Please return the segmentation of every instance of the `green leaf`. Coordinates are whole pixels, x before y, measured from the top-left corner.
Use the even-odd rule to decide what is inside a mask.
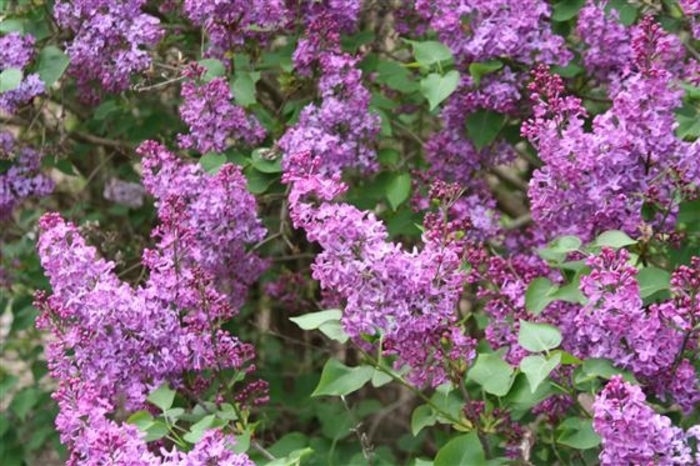
[[[289,318],[290,320],[304,330],[310,330],[317,329],[327,322],[339,321],[342,316],[342,311],[338,309],[333,309],[305,314],[301,316]]]
[[[38,402],[41,394],[40,390],[34,387],[27,387],[15,394],[8,408],[18,417],[24,421],[26,417]]]
[[[141,410],[134,413],[127,419],[127,423],[136,425],[140,430],[145,432],[155,421],[151,413],[145,410]]]
[[[372,387],[380,387],[389,383],[394,380],[390,375],[381,370],[375,370],[371,380]]]
[[[481,444],[475,431],[467,434],[458,436],[452,439],[439,450],[434,461],[434,466],[480,466],[486,464],[486,458]]]
[[[636,20],[638,13],[638,8],[632,5],[626,0],[611,0],[608,5],[606,9],[613,8],[617,10],[619,14],[619,22],[625,26],[629,26],[633,24]]]
[[[13,90],[19,87],[21,82],[23,78],[23,74],[21,69],[15,68],[8,68],[0,72],[0,93],[2,93]]]
[[[571,19],[577,15],[585,3],[585,0],[563,0],[553,6],[552,20],[559,22],[567,21]]]
[[[399,206],[409,198],[411,190],[412,183],[410,174],[406,173],[398,173],[393,175],[389,181],[386,188],[386,197],[392,209],[396,211]]]
[[[480,109],[468,116],[466,120],[466,126],[467,134],[478,151],[490,144],[496,139],[506,120],[506,116],[502,114],[489,110]]]
[[[558,430],[562,430],[561,434],[557,439],[557,443],[581,450],[587,450],[599,446],[601,442],[599,435],[594,430],[592,424],[592,420],[588,419],[572,418],[568,418],[565,422],[560,425]]]
[[[210,174],[216,174],[227,161],[226,155],[218,153],[211,152],[206,154],[205,154],[199,159],[199,163],[206,172]]]
[[[14,18],[8,18],[0,21],[0,33],[18,32],[23,33],[25,28],[24,25],[24,21],[20,19]]]
[[[351,368],[336,359],[330,359],[324,366],[318,386],[311,395],[313,397],[325,395],[336,396],[343,396],[353,392],[359,389],[367,383],[372,377],[374,373],[374,368],[367,366],[362,366]]]
[[[420,88],[415,81],[411,79],[411,74],[406,68],[394,61],[383,60],[379,62],[377,69],[377,82],[380,84],[385,84],[392,89],[405,94],[409,94],[414,92]]]
[[[508,392],[513,382],[514,369],[510,365],[495,354],[479,354],[476,361],[468,373],[468,378],[477,383],[488,393],[498,396],[505,396]]]
[[[237,73],[236,76],[231,85],[231,90],[235,100],[240,106],[247,107],[257,103],[256,94],[256,83],[259,78],[259,73],[253,72],[244,72],[242,73]]]
[[[474,62],[469,65],[469,72],[472,77],[475,84],[478,88],[480,86],[481,78],[486,75],[493,72],[500,70],[503,66],[503,62],[499,60],[491,60],[484,62]]]
[[[148,396],[147,400],[154,405],[158,407],[163,411],[166,411],[171,408],[174,401],[176,391],[170,389],[167,382],[163,384]]]
[[[416,61],[422,66],[427,68],[434,64],[453,59],[451,50],[448,47],[441,43],[436,41],[431,41],[417,42],[411,41],[411,43]]]
[[[627,246],[633,245],[638,242],[627,235],[627,234],[622,231],[616,230],[610,230],[599,235],[592,244],[593,246],[602,247],[609,247],[614,249],[618,249]]]
[[[610,360],[602,358],[591,358],[583,361],[580,373],[574,377],[577,384],[596,378],[602,378],[608,380],[614,375],[620,375],[628,382],[637,384],[638,383],[634,376],[629,372],[616,368]]]
[[[146,429],[145,428],[146,435],[143,439],[147,442],[151,442],[162,438],[169,434],[169,428],[164,422],[156,420],[155,422]]]
[[[214,426],[216,422],[216,416],[213,414],[209,414],[194,424],[190,428],[190,432],[183,436],[184,440],[191,443],[197,443],[202,437],[206,431]]]
[[[688,109],[685,107],[675,110],[676,120],[678,124],[675,132],[678,138],[692,141],[700,137],[700,113],[699,113],[693,109]]]
[[[561,360],[561,355],[557,353],[552,355],[552,357],[548,359],[541,355],[533,355],[527,356],[521,360],[520,369],[526,376],[530,385],[531,393],[535,393],[541,384],[559,364]]]
[[[556,393],[552,384],[547,379],[540,384],[534,394],[531,390],[531,385],[526,375],[521,372],[516,378],[512,388],[505,399],[514,410],[524,412],[528,410],[533,406],[537,404]]]
[[[576,251],[582,246],[582,242],[577,236],[569,235],[565,235],[557,238],[550,243],[549,244],[547,249],[553,252],[558,253],[567,253],[571,252]]]
[[[636,277],[639,287],[641,298],[645,298],[650,296],[659,291],[669,289],[671,276],[670,273],[662,269],[651,266],[652,267],[646,267],[640,270]]]
[[[431,111],[452,94],[456,89],[459,83],[459,73],[455,70],[451,70],[443,76],[436,73],[431,73],[420,81],[420,91],[425,96],[429,103],[429,108]]]
[[[532,323],[524,320],[520,320],[520,329],[518,337],[518,344],[530,352],[538,352],[547,351],[555,348],[559,346],[562,340],[562,335],[559,329],[549,324],[539,323]]]
[[[263,194],[280,178],[275,174],[269,174],[261,172],[251,166],[247,166],[243,172],[247,179],[247,190],[253,194]]]
[[[582,274],[579,270],[574,277],[571,282],[557,289],[552,293],[550,295],[553,300],[557,300],[581,304],[585,304],[587,301],[586,297],[580,292],[580,279]]]
[[[329,321],[322,324],[318,329],[322,333],[330,339],[338,342],[342,344],[346,343],[349,339],[348,335],[345,331],[340,321]]]
[[[52,45],[48,45],[42,49],[37,58],[37,64],[36,71],[46,87],[51,86],[61,78],[70,64],[70,58],[62,51],[58,48]]]
[[[217,77],[225,76],[226,72],[226,69],[223,63],[217,59],[209,58],[198,61],[198,64],[205,68],[205,73],[203,77],[204,81],[208,82]]]
[[[530,283],[527,289],[525,297],[525,306],[528,311],[535,315],[540,314],[554,299],[551,295],[558,289],[548,278],[542,277],[538,277]]]
[[[421,405],[415,408],[412,414],[411,421],[411,430],[414,437],[418,435],[418,434],[423,428],[434,425],[437,421],[437,417],[432,407],[426,404],[427,405]]]
[[[258,148],[253,151],[251,155],[251,165],[257,170],[263,173],[273,174],[282,172],[282,169],[280,159],[274,151],[273,149],[265,148]],[[270,161],[269,155],[275,157]]]

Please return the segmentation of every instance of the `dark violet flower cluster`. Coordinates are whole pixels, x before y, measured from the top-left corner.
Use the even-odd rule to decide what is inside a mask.
[[[645,465],[657,465],[662,466],[699,464],[700,453],[693,454],[688,442],[688,437],[697,435],[698,426],[685,432],[680,428],[673,426],[669,418],[658,414],[646,403],[646,398],[640,387],[627,383],[619,376],[613,376],[601,393],[597,396],[594,405],[594,429],[601,436],[603,448],[600,457],[602,466],[614,466],[626,464]]]
[[[29,147],[19,145],[11,134],[7,132],[0,132],[0,161],[9,161],[11,166],[5,171],[0,173],[0,221],[10,216],[14,207],[24,199],[33,196],[45,196],[53,190],[54,184],[52,180],[46,176],[39,173],[40,163],[42,157],[40,153]]]
[[[645,202],[656,209],[657,215],[650,222],[655,229],[666,231],[673,228],[677,206],[676,194],[700,183],[700,171],[697,166],[698,143],[683,142],[674,135],[676,124],[673,110],[681,105],[681,93],[671,88],[673,74],[664,68],[675,53],[675,46],[651,19],[647,18],[632,30],[631,47],[634,57],[630,57],[630,72],[613,91],[612,108],[594,118],[592,133],[583,128],[588,115],[577,98],[565,97],[562,79],[550,75],[544,67],[535,68],[532,88],[535,105],[534,116],[523,125],[523,132],[537,149],[545,165],[534,173],[529,190],[533,217],[541,227],[555,234],[575,234],[589,240],[595,233],[609,229],[620,229],[635,235],[646,223],[642,216],[642,207]]]
[[[180,387],[184,371],[220,370],[231,368],[245,375],[253,371],[254,349],[220,328],[221,324],[237,314],[237,307],[244,301],[247,285],[258,278],[264,264],[257,257],[246,252],[245,246],[260,240],[266,233],[256,215],[255,199],[245,190],[246,182],[239,169],[226,164],[217,175],[206,176],[197,165],[184,164],[158,144],[146,141],[138,151],[144,158],[144,185],[158,200],[159,226],[152,232],[157,241],[155,248],[144,252],[143,262],[150,272],[148,282],[135,288],[121,281],[114,272],[114,264],[99,257],[95,248],[87,246],[78,229],[55,214],[45,214],[40,223],[39,255],[54,292],[49,298],[39,296],[36,303],[43,311],[38,326],[51,330],[54,337],[46,350],[51,374],[60,384],[54,395],[61,407],[56,424],[71,453],[71,464],[167,464],[251,464],[244,455],[235,455],[223,447],[233,440],[216,433],[203,440],[207,447],[196,448],[186,455],[165,452],[163,458],[151,455],[135,428],[111,421],[112,414],[122,406],[129,410],[142,408],[149,392],[165,381]],[[242,388],[239,403],[265,402],[265,386],[258,381]],[[196,392],[209,385],[204,379],[189,389]]]
[[[207,176],[199,165],[184,163],[160,144],[150,141],[139,146],[138,153],[143,156],[143,183],[148,192],[156,198],[160,220],[176,216],[178,222],[173,221],[173,227],[177,227],[179,235],[187,235],[187,261],[200,267],[215,278],[220,291],[225,292],[230,298],[232,304],[236,309],[244,302],[247,288],[256,281],[267,265],[256,255],[246,249],[265,238],[266,231],[257,215],[256,199],[246,190],[247,182],[239,167],[226,163],[216,175]],[[169,242],[164,232],[159,230],[157,234],[163,243]],[[177,283],[163,284],[164,289],[171,289]],[[179,244],[178,248],[184,253],[183,245]]]
[[[284,163],[287,167],[290,163],[290,157],[297,153],[308,152],[320,163],[319,170],[325,174],[339,173],[346,168],[358,168],[364,171],[376,169],[376,155],[372,145],[374,139],[379,132],[380,120],[379,116],[369,111],[371,95],[361,84],[362,72],[355,67],[358,60],[346,54],[327,53],[320,58],[323,73],[319,83],[319,92],[322,99],[320,105],[310,104],[302,110],[299,122],[288,130],[278,143],[287,156]]]
[[[0,72],[13,68],[22,71],[31,63],[34,55],[34,40],[33,36],[27,34],[23,35],[15,31],[4,36],[0,37]],[[36,96],[44,92],[44,84],[36,73],[32,73],[24,76],[17,88],[0,93],[0,109],[10,113],[15,113],[20,106],[28,102]]]
[[[131,75],[145,70],[151,65],[151,59],[146,49],[156,45],[163,35],[157,18],[143,12],[142,8],[147,0],[78,0],[72,1],[58,0],[54,7],[54,16],[59,26],[69,30],[75,35],[65,49],[71,60],[69,71],[76,79],[81,89],[83,100],[90,101],[95,99],[98,90],[103,89],[109,92],[120,92],[128,88]]]
[[[552,32],[548,22],[551,12],[550,7],[547,2],[540,0],[488,0],[415,0],[415,8],[418,14],[428,21],[442,42],[449,46],[457,60],[462,63],[480,62],[501,57],[509,57],[517,62],[530,65],[537,63],[558,63],[563,64],[572,56],[565,48],[564,39]]]
[[[589,0],[579,13],[577,24],[577,31],[585,46],[582,56],[584,65],[591,74],[604,82],[613,75],[619,75],[628,65],[631,53],[629,33],[619,21],[619,12],[613,8],[608,8],[608,1]]]
[[[683,357],[685,335],[682,329],[689,332],[688,323],[682,318],[687,314],[683,305],[685,293],[697,293],[680,284],[690,268],[684,267],[674,274],[674,280],[681,286],[674,289],[678,299],[645,308],[640,297],[636,268],[628,263],[630,254],[624,249],[617,252],[606,248],[597,256],[593,256],[586,262],[592,269],[591,274],[581,277],[581,291],[589,301],[575,313],[562,320],[562,325],[572,327],[572,334],[566,343],[578,357],[598,357],[611,359],[617,366],[631,371],[661,397],[669,393],[686,412],[696,409],[700,401],[700,387],[693,366]]]
[[[290,201],[291,217],[296,227],[304,229],[309,240],[319,243],[323,250],[317,257],[313,266],[313,277],[321,283],[322,288],[333,292],[344,305],[343,324],[346,331],[360,346],[368,347],[362,335],[379,336],[384,354],[396,356],[396,369],[408,366],[410,379],[418,385],[439,385],[449,378],[448,363],[467,364],[475,356],[474,343],[457,324],[457,306],[466,278],[461,268],[463,249],[462,244],[438,234],[426,233],[424,249],[407,251],[399,245],[387,241],[388,234],[384,226],[373,214],[362,211],[348,204],[327,202],[346,189],[337,179],[317,174],[321,162],[306,151],[290,157],[283,181],[291,185]],[[311,194],[324,201],[317,205],[307,201]]]
[[[219,330],[216,337],[222,340],[213,344],[211,324],[206,329],[196,323],[198,315],[205,314],[218,305],[207,296],[192,304],[184,323],[180,321],[179,309],[165,299],[159,286],[161,269],[151,268],[152,277],[146,287],[133,288],[119,280],[113,270],[114,264],[98,257],[95,248],[87,246],[76,227],[53,213],[43,216],[40,223],[39,255],[54,292],[50,297],[37,295],[37,306],[44,311],[37,323],[39,327],[51,330],[53,336],[46,350],[50,373],[60,383],[53,395],[60,407],[56,422],[62,441],[69,449],[69,464],[99,465],[104,464],[144,465],[161,464],[205,464],[197,463],[164,462],[150,452],[135,426],[121,425],[110,418],[122,406],[127,409],[142,408],[149,392],[165,381],[180,383],[179,377],[184,371],[220,367],[233,367],[239,369],[252,358],[253,349]],[[178,284],[183,293],[196,294],[183,276]],[[219,436],[216,443],[231,443],[232,439]],[[171,458],[186,461],[184,455],[172,453]],[[209,285],[203,279],[195,288],[202,289]],[[229,346],[228,354],[217,345]]]
[[[260,143],[265,137],[265,131],[255,117],[251,115],[247,115],[244,109],[231,103],[233,97],[228,84],[223,78],[215,78],[209,82],[198,85],[190,81],[183,83],[181,94],[184,100],[179,109],[181,118],[190,128],[190,134],[179,136],[179,143],[183,148],[194,149],[204,154],[211,151],[220,152],[229,147],[228,138],[242,141],[248,145],[254,145]]]
[[[222,58],[238,46],[243,45],[246,39],[252,39],[260,43],[271,37],[281,29],[285,28],[290,20],[292,12],[288,10],[284,0],[249,1],[241,0],[185,0],[182,7],[185,15],[193,23],[203,28],[209,38],[208,51],[210,55]]]

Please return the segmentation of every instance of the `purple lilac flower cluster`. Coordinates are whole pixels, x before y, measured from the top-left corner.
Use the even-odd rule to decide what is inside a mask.
[[[317,257],[312,268],[314,279],[319,280],[322,288],[333,290],[344,304],[343,324],[346,331],[359,345],[369,348],[362,335],[380,336],[383,353],[396,356],[396,369],[408,366],[410,379],[418,385],[439,385],[449,378],[449,362],[467,364],[475,356],[474,343],[457,324],[457,306],[466,278],[461,268],[463,249],[462,243],[438,233],[425,235],[425,247],[420,251],[405,251],[397,244],[386,241],[388,236],[384,226],[373,214],[362,211],[348,204],[327,202],[347,189],[337,178],[319,175],[320,161],[308,152],[301,152],[290,157],[283,181],[291,185],[290,201],[291,217],[296,227],[304,229],[309,240],[319,243],[323,250]],[[321,200],[319,204],[310,203],[312,194]]]
[[[28,34],[23,35],[17,32],[13,32],[1,37],[0,38],[0,71],[4,71],[13,68],[22,71],[31,63],[34,55],[34,37]],[[24,76],[17,88],[0,93],[0,109],[10,113],[15,113],[18,108],[28,102],[36,96],[44,92],[44,84],[37,73],[33,73]]]
[[[670,394],[685,412],[692,412],[700,402],[700,388],[695,371],[687,359],[683,359],[684,346],[687,342],[683,330],[691,332],[683,316],[687,316],[684,296],[697,292],[687,288],[683,277],[698,273],[687,273],[691,268],[683,267],[674,274],[674,291],[677,299],[645,308],[641,300],[636,268],[628,263],[630,254],[625,250],[614,251],[605,247],[599,255],[590,257],[586,263],[592,268],[591,274],[581,277],[581,292],[589,301],[572,315],[563,320],[562,325],[572,327],[572,333],[565,343],[577,357],[599,357],[611,359],[618,367],[628,369],[660,397]]]
[[[210,55],[221,58],[239,46],[243,45],[246,39],[252,39],[260,43],[270,38],[273,34],[286,27],[294,10],[289,10],[284,0],[271,0],[260,2],[254,2],[238,0],[185,0],[182,7],[185,15],[194,24],[202,27],[208,36],[209,42],[207,51]]]
[[[584,44],[585,48],[582,54],[583,62],[588,72],[600,80],[605,82],[613,76],[620,74],[628,64],[631,53],[629,33],[619,21],[619,12],[613,8],[608,8],[608,1],[589,0],[579,13],[576,29]]]
[[[697,435],[698,426],[690,429],[686,432],[674,426],[668,417],[657,414],[646,402],[646,398],[640,387],[626,382],[619,376],[613,376],[601,393],[597,396],[594,405],[594,428],[602,439],[603,450],[600,455],[601,464],[605,466],[614,466],[623,464],[656,465],[687,465],[700,463],[700,453],[693,454],[687,438]]]
[[[204,369],[198,361],[206,361],[208,368],[231,367],[240,368],[252,358],[252,348],[219,330],[216,336],[237,349],[232,356],[219,349],[212,341],[212,324],[205,329],[195,324],[193,316],[205,313],[218,304],[209,302],[211,296],[201,297],[181,323],[178,310],[158,286],[161,270],[153,268],[151,280],[145,287],[133,288],[119,280],[113,270],[114,264],[98,257],[96,249],[87,245],[76,227],[52,213],[44,215],[40,222],[41,234],[38,245],[41,260],[54,292],[49,298],[39,293],[36,303],[43,312],[37,322],[38,327],[49,329],[54,335],[46,349],[50,373],[60,383],[53,396],[60,405],[56,425],[69,452],[68,464],[76,465],[121,464],[204,464],[192,463],[166,462],[148,451],[146,444],[135,427],[119,423],[111,419],[114,412],[122,406],[127,409],[138,409],[144,406],[146,394],[165,381],[181,383],[179,378],[184,371]],[[179,286],[183,293],[197,293],[180,277]],[[232,439],[219,436],[215,443],[230,443]],[[172,453],[171,459],[187,460],[184,455]],[[197,289],[209,286],[204,280]]]
[[[0,173],[0,221],[10,216],[15,206],[25,199],[32,196],[45,196],[53,190],[54,184],[52,180],[39,172],[42,155],[37,151],[29,147],[21,146],[9,132],[0,132],[0,161],[9,161],[11,164],[7,170]]]
[[[249,145],[259,144],[265,137],[265,131],[255,117],[251,115],[247,115],[244,109],[231,103],[233,96],[225,79],[221,78],[214,78],[210,82],[198,84],[189,80],[183,84],[181,94],[183,98],[183,102],[179,109],[181,118],[190,128],[190,133],[186,135],[180,135],[178,140],[181,147],[196,150],[203,154],[212,151],[219,152],[223,151],[229,147],[229,138],[242,141]]]
[[[187,236],[188,256],[187,261],[197,265],[215,278],[220,290],[229,296],[234,307],[240,306],[244,302],[247,288],[256,281],[267,265],[256,255],[246,249],[265,238],[266,231],[257,215],[256,199],[246,190],[247,182],[239,167],[226,163],[216,175],[207,176],[199,165],[184,163],[160,144],[150,141],[139,146],[138,153],[143,156],[143,182],[146,190],[156,198],[160,219],[173,215],[179,218],[172,227],[181,230],[179,234]],[[169,242],[158,230],[162,242]],[[162,284],[168,289],[172,285]]]
[[[121,281],[114,271],[114,264],[99,257],[96,249],[87,245],[76,227],[54,214],[45,214],[40,223],[39,255],[54,292],[50,297],[37,296],[37,305],[44,311],[37,325],[51,331],[54,337],[46,350],[51,375],[59,381],[59,388],[55,393],[60,409],[56,424],[71,454],[71,464],[101,464],[108,459],[124,459],[120,464],[208,464],[200,458],[209,454],[219,464],[249,464],[247,458],[223,449],[232,439],[213,433],[206,447],[196,448],[187,455],[173,452],[160,458],[149,453],[135,428],[111,421],[112,414],[122,407],[129,410],[142,408],[149,392],[164,382],[183,386],[182,374],[186,371],[235,369],[245,375],[253,371],[254,349],[220,328],[221,324],[237,314],[237,309],[244,300],[247,286],[259,276],[264,265],[259,259],[245,250],[246,245],[260,240],[266,233],[256,215],[255,199],[245,190],[245,179],[236,167],[225,165],[217,175],[206,176],[198,166],[184,164],[157,143],[147,141],[138,150],[144,158],[144,186],[158,198],[159,226],[154,230],[155,248],[144,252],[143,263],[151,273],[147,282],[135,288]],[[244,404],[256,404],[266,401],[266,385],[255,380],[241,388],[237,401]],[[188,389],[197,392],[208,387],[209,382],[200,378]]]
[[[69,71],[76,79],[82,93],[83,100],[90,101],[97,99],[98,90],[103,89],[109,92],[121,92],[128,88],[131,75],[145,70],[151,65],[151,59],[146,49],[156,45],[162,36],[163,32],[156,17],[142,12],[146,0],[80,0],[72,1],[58,0],[54,7],[54,16],[59,26],[72,31],[74,37],[65,49],[71,60]]]
[[[379,131],[380,123],[379,116],[368,111],[371,95],[361,84],[362,72],[356,68],[358,59],[346,54],[328,53],[319,58],[323,75],[319,82],[319,92],[322,99],[320,105],[310,104],[302,110],[298,123],[287,131],[277,143],[287,156],[283,164],[289,167],[291,155],[308,151],[320,164],[319,170],[326,174],[340,173],[344,168],[358,168],[364,171],[374,170],[377,165],[375,152],[371,144]]]
[[[534,116],[523,125],[523,133],[537,149],[545,165],[534,173],[529,189],[533,218],[544,228],[556,234],[576,234],[588,240],[597,232],[609,229],[621,229],[635,235],[646,223],[642,216],[642,206],[646,202],[655,207],[658,215],[650,222],[654,228],[665,231],[673,228],[677,207],[675,194],[691,186],[698,186],[700,172],[695,161],[699,144],[681,141],[673,134],[676,124],[673,110],[681,105],[681,93],[671,88],[672,73],[664,67],[676,53],[674,43],[649,17],[632,30],[631,50],[631,71],[614,91],[612,109],[594,118],[592,133],[583,128],[588,115],[577,98],[565,97],[562,79],[550,75],[544,67],[535,68],[532,88],[535,105]]]

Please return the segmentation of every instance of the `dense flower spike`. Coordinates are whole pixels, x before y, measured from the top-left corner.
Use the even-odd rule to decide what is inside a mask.
[[[686,435],[682,429],[673,426],[669,418],[658,414],[646,403],[646,398],[639,387],[626,382],[619,376],[614,376],[598,396],[594,404],[594,429],[602,437],[603,450],[600,455],[601,465],[640,464],[675,465],[694,464],[698,458],[693,459]]]
[[[119,92],[127,89],[132,75],[145,70],[151,65],[151,59],[146,48],[155,46],[163,35],[158,18],[143,12],[146,0],[85,0],[69,1],[61,0],[56,2],[54,9],[54,16],[59,26],[71,31],[75,35],[66,48],[71,60],[70,72],[76,79],[83,93],[83,100],[95,99],[99,89],[104,89],[109,92]]]
[[[356,68],[357,59],[345,54],[328,53],[320,58],[323,75],[319,83],[319,91],[322,101],[320,105],[310,104],[302,110],[298,123],[287,131],[278,143],[287,156],[287,160],[296,153],[310,152],[313,158],[319,159],[321,164],[319,168],[325,174],[339,173],[345,168],[357,168],[366,171],[375,169],[377,165],[375,152],[372,146],[372,141],[379,131],[380,123],[379,116],[368,111],[371,95],[361,84],[362,72]]]
[[[45,196],[52,191],[54,184],[51,179],[39,173],[41,154],[32,148],[20,145],[9,132],[0,132],[0,161],[9,161],[11,164],[7,170],[0,173],[0,221],[10,216],[15,206],[28,197],[37,196]]]
[[[177,229],[179,235],[185,235],[177,246],[179,253],[189,265],[196,265],[215,278],[220,290],[226,293],[235,309],[244,302],[248,286],[256,281],[265,268],[264,262],[255,254],[247,252],[246,248],[260,241],[265,237],[266,231],[257,216],[255,199],[246,189],[246,181],[239,167],[226,163],[216,175],[207,175],[199,165],[184,163],[160,144],[149,141],[139,146],[138,153],[143,156],[144,175],[143,182],[146,190],[156,198],[161,221],[172,222],[173,229],[168,231],[157,230],[155,234],[163,244],[178,240],[176,238],[168,239],[167,235]]]
[[[588,71],[600,80],[614,79],[615,75],[620,75],[628,64],[631,52],[630,47],[630,37],[624,26],[619,22],[619,12],[613,8],[608,8],[607,0],[602,1],[594,0],[589,0],[579,14],[577,22],[577,31],[586,47],[583,53],[583,61]]]
[[[227,53],[244,44],[246,39],[261,41],[271,37],[276,32],[287,25],[292,13],[287,7],[283,0],[275,0],[260,2],[254,2],[238,0],[231,1],[213,0],[185,0],[182,7],[185,14],[194,24],[203,27],[209,38],[208,54],[218,57],[222,57]]]
[[[647,203],[653,206],[657,213],[650,223],[654,228],[667,231],[673,227],[677,208],[676,193],[689,186],[697,186],[700,180],[696,164],[697,144],[681,141],[673,134],[676,126],[673,110],[681,105],[681,93],[671,88],[671,72],[664,68],[672,56],[677,56],[675,46],[652,20],[646,18],[633,32],[631,48],[634,56],[628,58],[633,71],[614,89],[612,108],[594,119],[592,132],[585,132],[584,123],[588,116],[577,97],[564,97],[562,81],[556,77],[549,77],[545,67],[535,68],[532,88],[535,105],[534,116],[523,125],[522,133],[534,144],[546,166],[536,171],[530,183],[529,195],[532,205],[533,216],[540,225],[556,234],[574,233],[588,239],[595,233],[608,229],[622,229],[634,235],[647,223],[642,216],[642,206]]]
[[[182,383],[181,376],[186,371],[235,369],[245,375],[253,370],[254,350],[219,327],[233,316],[244,299],[247,285],[256,279],[264,266],[259,259],[245,252],[246,244],[259,241],[265,232],[255,214],[255,201],[245,189],[245,179],[237,168],[227,164],[216,176],[206,176],[198,166],[184,164],[158,144],[151,142],[141,145],[140,152],[144,157],[144,185],[159,199],[158,210],[161,225],[153,232],[158,241],[155,249],[144,252],[144,263],[151,272],[145,285],[134,288],[120,281],[113,272],[114,264],[99,258],[95,249],[87,246],[76,227],[63,221],[56,213],[42,217],[39,251],[43,266],[51,282],[53,293],[48,299],[38,298],[37,303],[45,311],[38,324],[52,331],[55,337],[47,350],[51,374],[63,385],[55,395],[61,408],[57,424],[76,464],[102,464],[108,458],[122,458],[128,464],[161,464],[157,457],[141,463],[150,454],[134,428],[118,426],[108,418],[123,402],[126,409],[142,408],[147,394],[163,382]],[[184,456],[170,456],[167,464],[201,464],[218,459],[223,464],[248,464],[246,458],[223,449],[223,437],[211,437],[202,448]],[[255,382],[242,389],[238,402],[254,404],[265,400],[265,386]]]
[[[14,32],[0,38],[0,73],[14,68],[18,73],[24,71],[33,59],[34,51],[33,47],[35,42],[33,36],[27,34],[24,35]],[[12,114],[22,105],[28,102],[36,96],[44,92],[44,83],[40,79],[38,73],[33,73],[25,75],[16,88],[0,93],[0,109]]]
[[[210,152],[221,152],[229,147],[228,139],[240,140],[249,145],[259,144],[265,138],[265,131],[255,117],[247,114],[244,109],[231,103],[233,96],[229,88],[229,84],[222,78],[215,78],[209,82],[198,85],[190,81],[184,83],[182,87],[183,102],[180,108],[180,114],[183,120],[190,128],[190,134],[180,135],[179,140],[181,147],[194,149],[203,154]]]
[[[322,202],[318,205],[309,203],[308,196],[313,194],[326,201],[343,191],[342,185],[313,172],[318,164],[308,152],[297,154],[289,160],[289,168],[283,179],[291,185],[291,217],[296,227],[304,229],[310,241],[318,242],[323,250],[317,257],[312,268],[314,277],[324,289],[331,290],[344,304],[343,324],[347,333],[361,346],[367,346],[362,335],[381,336],[383,353],[396,356],[396,369],[409,366],[411,380],[418,385],[430,384],[436,386],[448,380],[448,360],[468,362],[474,357],[474,342],[457,324],[457,304],[465,282],[465,274],[461,269],[462,245],[439,234],[426,234],[426,243],[422,251],[405,251],[399,245],[388,241],[385,227],[375,216],[347,204]]]

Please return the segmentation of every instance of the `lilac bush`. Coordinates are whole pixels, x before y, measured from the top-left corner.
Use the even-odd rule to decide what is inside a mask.
[[[700,84],[700,7],[696,1],[637,2],[632,0],[528,1],[424,0],[385,2],[350,0],[294,1],[13,1],[0,17],[0,330],[2,341],[0,455],[11,464],[46,464],[54,456],[71,465],[434,464],[700,465]]]

